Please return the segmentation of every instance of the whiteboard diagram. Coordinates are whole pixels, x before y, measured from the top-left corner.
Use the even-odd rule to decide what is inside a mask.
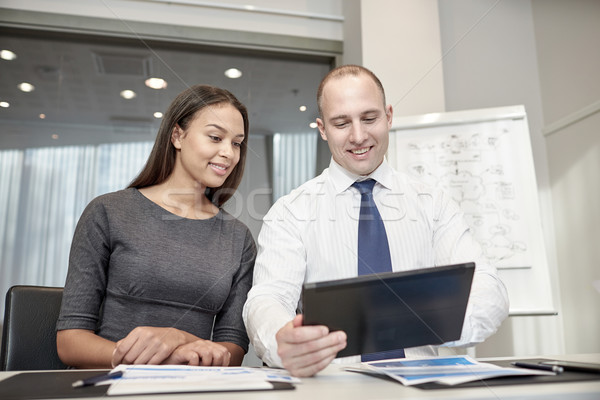
[[[533,264],[530,246],[530,233],[526,198],[527,188],[523,187],[522,172],[519,163],[515,162],[515,150],[522,144],[519,135],[528,134],[520,131],[517,120],[509,119],[445,126],[433,126],[428,128],[395,129],[396,167],[434,186],[444,188],[460,206],[475,236],[481,244],[488,260],[498,268],[528,268]]]
[[[391,167],[418,177],[432,185],[444,188],[459,204],[490,262],[498,268],[498,274],[508,290],[511,315],[556,315],[538,200],[538,192],[526,114],[523,106],[501,107],[394,118],[387,157]]]

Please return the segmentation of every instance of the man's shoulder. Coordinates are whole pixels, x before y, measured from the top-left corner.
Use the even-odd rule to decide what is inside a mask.
[[[392,182],[392,187],[389,193],[394,194],[401,194],[406,206],[413,212],[420,210],[432,210],[439,209],[456,210],[458,205],[451,195],[444,186],[443,182],[439,180],[431,181],[419,176],[415,176],[405,172],[394,172]],[[388,197],[387,202],[391,201]]]
[[[417,177],[404,172],[393,170],[391,175],[393,184],[392,191],[395,192],[402,192],[406,194],[434,194],[440,190],[440,189],[433,184],[420,177]]]
[[[321,174],[307,181],[293,190],[280,198],[287,202],[290,201],[294,201],[303,195],[309,195],[323,193],[328,182],[328,171],[326,168]]]
[[[268,214],[279,214],[283,212],[292,212],[295,214],[308,212],[319,200],[324,199],[323,195],[327,192],[328,178],[328,171],[324,170],[321,174],[297,187],[287,194],[277,199],[271,208]]]

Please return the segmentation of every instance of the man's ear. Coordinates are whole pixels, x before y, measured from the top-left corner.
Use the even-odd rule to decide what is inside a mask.
[[[181,149],[181,145],[182,131],[180,127],[176,124],[173,129],[171,136],[171,141],[173,145],[176,149]]]
[[[316,119],[318,129],[323,140],[327,141],[327,138],[323,121],[319,118]]]
[[[388,124],[388,129],[392,129],[391,128],[393,124],[393,108],[391,104],[388,104],[386,107],[386,116]]]

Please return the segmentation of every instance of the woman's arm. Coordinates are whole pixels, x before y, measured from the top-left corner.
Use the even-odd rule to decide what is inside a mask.
[[[95,334],[95,330],[99,322],[101,309],[105,294],[111,248],[109,233],[109,223],[104,204],[100,199],[96,197],[86,208],[79,219],[74,235],[70,253],[68,271],[62,298],[61,310],[57,323],[57,347],[58,355],[65,364],[79,368],[111,368],[111,358],[115,346],[115,342],[102,338]]]
[[[116,344],[113,342],[100,337],[90,330],[78,329],[68,329],[66,330],[61,330],[57,332],[57,350],[60,358],[64,364],[78,368],[97,368],[101,369],[108,368],[112,368],[111,361]]]
[[[229,366],[241,366],[245,353],[244,349],[238,345],[233,343],[225,342],[216,342],[216,343],[225,347],[229,352],[231,356],[229,362]]]
[[[209,340],[199,339],[195,341],[188,343],[177,348],[162,364],[184,364],[198,366],[198,365],[207,366],[241,366],[245,353],[244,349],[236,344],[228,342],[213,342]]]
[[[250,233],[247,229],[238,271],[234,274],[228,298],[216,318],[213,330],[213,338],[217,344],[224,346],[232,356],[229,365],[233,365],[240,366],[248,347],[249,342],[245,326],[242,317],[242,310],[252,283],[252,275],[256,254],[256,246]]]
[[[188,344],[203,340],[189,333],[174,328],[152,327],[137,327],[129,333],[126,337],[115,343],[100,337],[90,330],[76,329],[61,330],[57,332],[57,348],[59,356],[64,363],[77,368],[112,368],[119,364],[160,364],[166,361],[173,353],[177,349]],[[211,346],[217,349],[214,357],[219,360],[219,365],[223,365],[220,360],[224,357],[216,355],[226,353],[228,349],[218,346]],[[180,360],[176,363],[189,363],[186,361]],[[229,362],[229,355],[226,360]]]
[[[190,333],[175,328],[159,327],[151,327],[145,326],[133,329],[127,336],[116,343],[116,347],[112,357],[112,365],[115,366],[119,364],[160,364],[165,362],[177,348],[202,339]]]

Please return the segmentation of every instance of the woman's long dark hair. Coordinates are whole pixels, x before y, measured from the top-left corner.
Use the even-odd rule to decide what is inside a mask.
[[[194,119],[197,112],[209,106],[225,104],[229,104],[236,108],[242,115],[244,126],[244,138],[241,145],[239,162],[221,187],[213,188],[207,188],[206,195],[216,206],[220,207],[231,198],[239,185],[243,176],[246,156],[249,131],[249,122],[247,109],[233,94],[226,90],[207,85],[195,85],[181,93],[176,97],[167,110],[164,116],[151,153],[143,169],[137,177],[128,186],[138,189],[162,183],[169,177],[174,168],[176,157],[176,150],[171,141],[172,132],[177,124],[184,132]]]

